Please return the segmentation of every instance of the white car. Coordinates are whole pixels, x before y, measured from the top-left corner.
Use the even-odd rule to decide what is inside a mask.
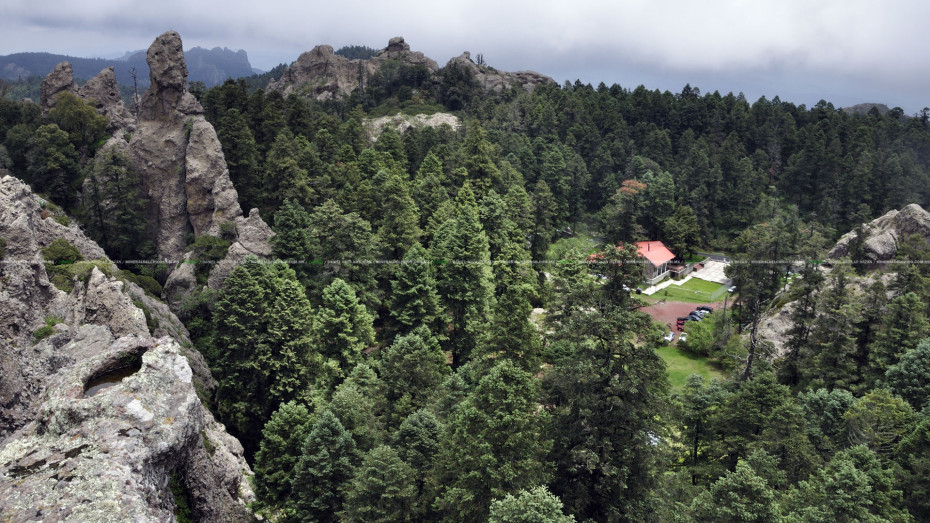
[[[672,342],[674,338],[674,332],[670,331],[666,333],[666,334],[663,338],[664,341],[668,343]]]
[[[679,342],[679,343],[688,341],[687,340],[687,334],[686,332],[682,332],[679,336],[678,340]]]

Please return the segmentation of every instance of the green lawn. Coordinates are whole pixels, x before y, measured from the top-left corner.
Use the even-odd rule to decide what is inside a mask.
[[[697,303],[708,303],[712,294],[723,286],[721,284],[707,281],[696,278],[692,278],[680,286],[670,285],[654,294],[653,297],[660,299],[665,299],[671,301],[677,301]]]
[[[669,381],[673,388],[680,388],[686,383],[687,377],[693,374],[699,374],[707,380],[714,378],[724,379],[724,375],[721,370],[707,359],[682,351],[672,345],[664,345],[655,350],[665,362],[667,367]]]

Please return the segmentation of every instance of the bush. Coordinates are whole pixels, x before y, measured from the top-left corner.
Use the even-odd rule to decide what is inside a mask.
[[[86,284],[94,267],[97,267],[103,274],[113,277],[115,270],[111,263],[106,259],[90,261],[79,261],[74,263],[48,266],[46,266],[46,271],[50,280],[56,287],[64,292],[69,293],[73,290],[75,278],[79,278]]]
[[[163,287],[156,279],[151,276],[139,274],[136,274],[128,270],[121,270],[119,273],[119,277],[124,280],[134,283],[143,289],[147,294],[160,299],[163,291]]]
[[[58,238],[49,245],[42,249],[43,258],[47,261],[51,262],[56,265],[72,264],[83,259],[79,250],[73,245],[63,238]]]

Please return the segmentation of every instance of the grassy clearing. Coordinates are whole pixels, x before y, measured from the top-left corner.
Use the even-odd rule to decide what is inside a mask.
[[[705,303],[710,302],[713,293],[723,287],[721,284],[707,281],[696,278],[692,278],[680,286],[671,285],[657,292],[653,296],[660,299],[665,299],[669,301],[676,301],[698,303]]]
[[[693,374],[699,374],[707,380],[714,378],[724,379],[725,377],[720,368],[705,358],[685,352],[672,345],[665,345],[655,350],[666,363],[669,381],[673,388],[680,388],[686,383],[687,377]]]

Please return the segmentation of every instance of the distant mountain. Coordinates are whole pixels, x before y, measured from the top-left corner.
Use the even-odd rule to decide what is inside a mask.
[[[123,85],[132,85],[131,70],[135,68],[140,89],[149,85],[149,73],[144,51],[139,51],[117,59],[84,58],[46,53],[17,53],[0,57],[0,79],[9,80],[22,80],[32,77],[43,77],[53,70],[58,63],[65,61],[71,62],[76,79],[90,79],[107,66],[113,66],[118,82]],[[225,48],[204,49],[198,46],[185,51],[185,58],[189,74],[189,82],[200,81],[209,87],[221,84],[228,78],[240,78],[255,74],[248,60],[247,52],[243,50],[235,51]]]
[[[880,115],[885,115],[891,110],[887,105],[879,103],[861,103],[848,107],[841,108],[842,110],[848,114],[856,114],[865,115],[873,108],[877,109]]]

